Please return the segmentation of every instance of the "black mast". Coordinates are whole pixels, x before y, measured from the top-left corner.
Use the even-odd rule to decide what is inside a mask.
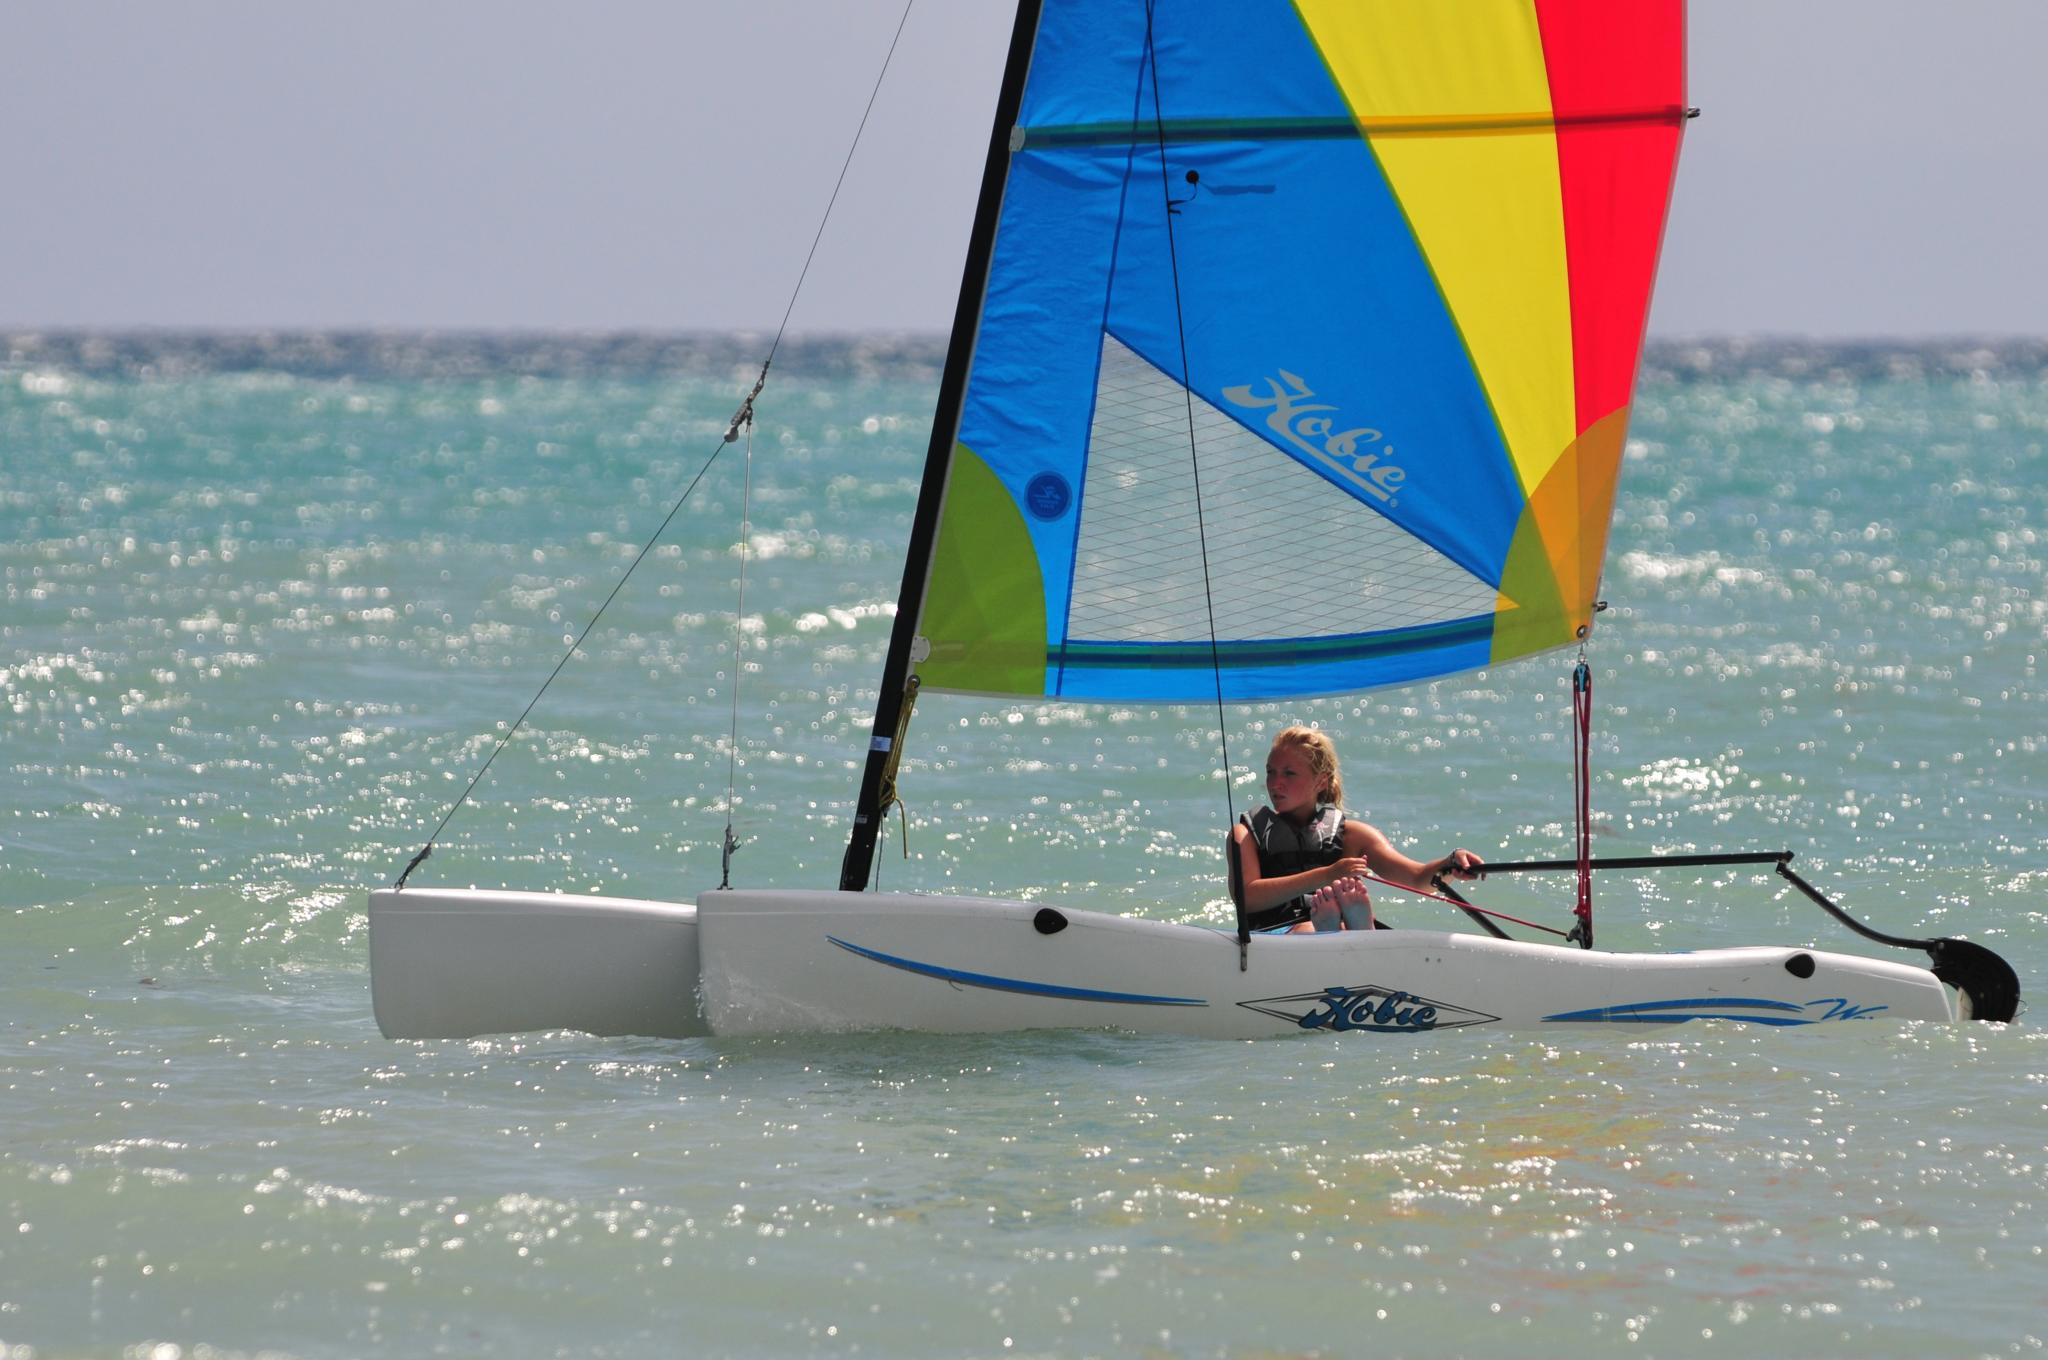
[[[944,369],[888,654],[852,831],[843,864],[840,889],[860,891],[868,884],[881,819],[880,794],[902,712],[915,633],[936,533],[941,499],[955,442],[1006,181],[1011,144],[1037,32],[1041,0],[1019,0]]]

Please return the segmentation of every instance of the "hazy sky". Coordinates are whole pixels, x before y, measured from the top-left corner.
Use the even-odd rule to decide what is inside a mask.
[[[0,1],[0,261],[0,327],[772,328],[781,313],[897,19],[902,0],[610,0],[606,3],[126,3]],[[2025,0],[1693,0],[1690,99],[1706,111],[1688,130],[1652,325],[1655,334],[2040,334],[2048,330],[2048,270],[2037,259],[2048,197],[2038,66],[2048,49],[2048,3]],[[919,0],[793,323],[798,330],[942,329],[948,324],[1010,17],[1003,0]]]

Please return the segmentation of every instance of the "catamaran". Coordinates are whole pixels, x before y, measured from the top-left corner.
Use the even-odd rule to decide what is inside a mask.
[[[1415,683],[1577,648],[1581,736],[1590,714],[1589,642],[1651,291],[1681,138],[1687,123],[1682,0],[1023,0],[1014,24],[869,750],[839,884],[811,890],[714,888],[689,904],[396,885],[370,895],[372,974],[378,1022],[395,1037],[568,1027],[602,1033],[735,1035],[882,1028],[955,1032],[1086,1026],[1244,1039],[1320,1030],[1389,1034],[1484,1026],[1669,1024],[1705,1018],[1796,1028],[1858,1019],[2011,1020],[2019,1002],[2013,970],[1982,945],[1891,937],[1852,920],[1774,852],[1598,861],[1590,853],[1582,769],[1576,858],[1490,866],[1490,872],[1575,870],[1581,883],[1575,923],[1552,941],[1516,939],[1447,884],[1438,885],[1480,928],[1269,934],[1227,930],[1046,903],[870,891],[875,846],[921,689],[1027,699],[1229,706]],[[1789,945],[1645,955],[1594,948],[1589,883],[1600,868],[1765,863],[1866,938],[1924,953],[1930,967]],[[1312,579],[1271,579],[1274,544],[1315,545]]]

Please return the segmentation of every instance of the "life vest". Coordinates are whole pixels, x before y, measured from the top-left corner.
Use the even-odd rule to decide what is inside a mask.
[[[1240,819],[1257,849],[1261,878],[1285,877],[1334,863],[1344,857],[1343,809],[1324,802],[1307,824],[1298,826],[1263,806]],[[1307,897],[1299,897],[1259,912],[1240,911],[1247,929],[1264,930],[1306,919],[1309,913]],[[1242,902],[1242,872],[1233,860],[1233,894]]]

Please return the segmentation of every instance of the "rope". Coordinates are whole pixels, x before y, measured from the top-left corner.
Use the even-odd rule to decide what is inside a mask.
[[[1590,734],[1592,714],[1592,681],[1589,667],[1582,652],[1573,674],[1574,740],[1574,776],[1577,876],[1577,892],[1574,912],[1577,922],[1570,936],[1588,950],[1592,947],[1592,868],[1590,800]]]
[[[1165,125],[1159,90],[1158,61],[1153,32],[1155,0],[1146,0],[1146,56],[1154,103],[1155,138],[1158,149],[1177,337],[1180,353],[1193,490],[1215,694],[1215,709],[1227,813],[1226,826],[1236,826],[1230,775],[1231,770],[1210,565],[1206,544],[1206,532],[1196,430],[1174,224],[1176,206],[1167,169]],[[1245,955],[1251,934],[1240,907],[1238,933],[1241,967],[1246,965]]]
[[[878,822],[878,852],[886,841],[886,814],[892,804],[899,813],[903,858],[908,859],[907,805],[900,795],[898,780],[901,759],[906,746],[907,731],[921,687],[921,678],[913,674],[905,682],[903,696],[891,742],[878,785],[875,812]],[[878,853],[875,858],[871,886],[874,891],[881,890],[881,861],[886,857]]]
[[[802,289],[915,1],[907,1],[838,175],[781,320],[753,387],[734,415],[724,435],[579,634],[575,638],[517,718],[396,880],[394,887],[402,890],[411,873],[431,855],[435,843],[457,811],[465,805],[491,766],[586,639],[637,568],[641,565],[718,458],[725,445],[735,441],[743,425],[751,431],[755,403],[782,343]],[[726,856],[731,854],[731,830],[728,824]],[[739,661],[736,655],[735,687]]]
[[[1476,906],[1464,900],[1414,887],[1370,874],[1356,876],[1422,897],[1457,907],[1469,914],[1491,917],[1560,936],[1566,936],[1568,932],[1500,912]]]

